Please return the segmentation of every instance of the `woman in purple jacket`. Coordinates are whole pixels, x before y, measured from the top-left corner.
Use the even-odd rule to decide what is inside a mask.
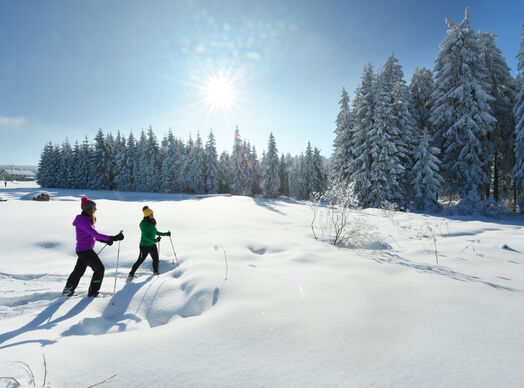
[[[88,291],[88,297],[97,297],[104,275],[104,266],[98,256],[93,249],[96,240],[112,246],[113,241],[119,241],[124,239],[122,232],[114,236],[110,236],[98,233],[94,227],[96,220],[95,216],[96,206],[95,202],[84,196],[81,200],[82,213],[76,217],[73,223],[76,229],[76,251],[78,258],[74,269],[68,279],[62,294],[68,296],[72,296],[81,278],[85,272],[88,265],[94,271]]]

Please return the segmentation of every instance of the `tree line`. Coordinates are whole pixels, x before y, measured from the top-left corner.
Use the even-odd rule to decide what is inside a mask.
[[[187,142],[175,137],[172,130],[159,142],[153,130],[150,126],[146,131],[142,130],[138,140],[132,132],[126,137],[119,132],[114,136],[99,129],[92,143],[86,137],[80,145],[77,140],[73,146],[67,139],[60,145],[48,142],[41,153],[37,181],[43,187],[81,189],[203,194],[228,193],[251,196],[260,195],[270,198],[285,196],[301,199],[308,199],[311,193],[324,191],[327,179],[327,165],[319,150],[308,142],[305,152],[297,156],[278,154],[275,137],[270,133],[267,149],[259,160],[255,147],[242,140],[237,126],[235,131],[232,152],[223,152],[218,156],[214,134],[210,131],[205,145],[199,133],[194,140],[190,137]]]

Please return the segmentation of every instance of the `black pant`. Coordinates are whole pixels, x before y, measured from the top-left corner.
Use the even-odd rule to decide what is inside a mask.
[[[153,272],[158,274],[159,261],[159,257],[157,248],[156,244],[151,246],[139,246],[140,251],[139,256],[137,260],[130,271],[130,275],[134,275],[136,271],[146,258],[150,254],[153,261]]]
[[[76,288],[88,265],[93,271],[94,271],[92,277],[88,292],[88,296],[96,296],[101,286],[104,275],[105,268],[98,256],[91,248],[90,250],[86,250],[77,252],[78,258],[74,269],[68,279],[64,290],[74,291]]]

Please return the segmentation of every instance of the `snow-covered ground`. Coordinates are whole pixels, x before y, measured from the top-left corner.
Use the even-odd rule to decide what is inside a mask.
[[[31,367],[38,387],[44,382],[43,354],[46,360],[47,382],[52,387],[87,387],[116,375],[102,386],[129,387],[521,387],[524,380],[524,217],[518,216],[498,220],[460,217],[452,218],[366,209],[367,235],[375,249],[340,249],[314,239],[310,227],[312,213],[306,203],[234,196],[201,198],[179,195],[44,189],[53,197],[48,203],[19,199],[38,188],[35,184],[18,182],[0,189],[0,214],[0,376],[15,377],[21,385],[30,383],[20,361]],[[106,267],[101,299],[84,297],[92,271],[88,268],[77,290],[80,294],[69,299],[59,295],[76,261],[74,228],[70,224],[80,208],[80,197],[86,194],[97,202],[97,230],[110,235],[124,229],[114,296],[118,242],[99,254]],[[174,257],[169,238],[161,239],[161,276],[152,277],[150,257],[138,271],[139,278],[127,283],[125,277],[138,255],[140,210],[145,203],[154,210],[159,231],[171,230],[180,266],[171,264]],[[0,386],[17,386],[14,380],[3,379]],[[227,281],[224,252],[228,263]]]

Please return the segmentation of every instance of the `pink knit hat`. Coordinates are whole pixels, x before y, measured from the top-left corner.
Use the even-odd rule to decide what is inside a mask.
[[[81,207],[83,211],[84,211],[90,208],[91,207],[96,207],[96,203],[88,198],[89,197],[82,197],[81,200]]]

